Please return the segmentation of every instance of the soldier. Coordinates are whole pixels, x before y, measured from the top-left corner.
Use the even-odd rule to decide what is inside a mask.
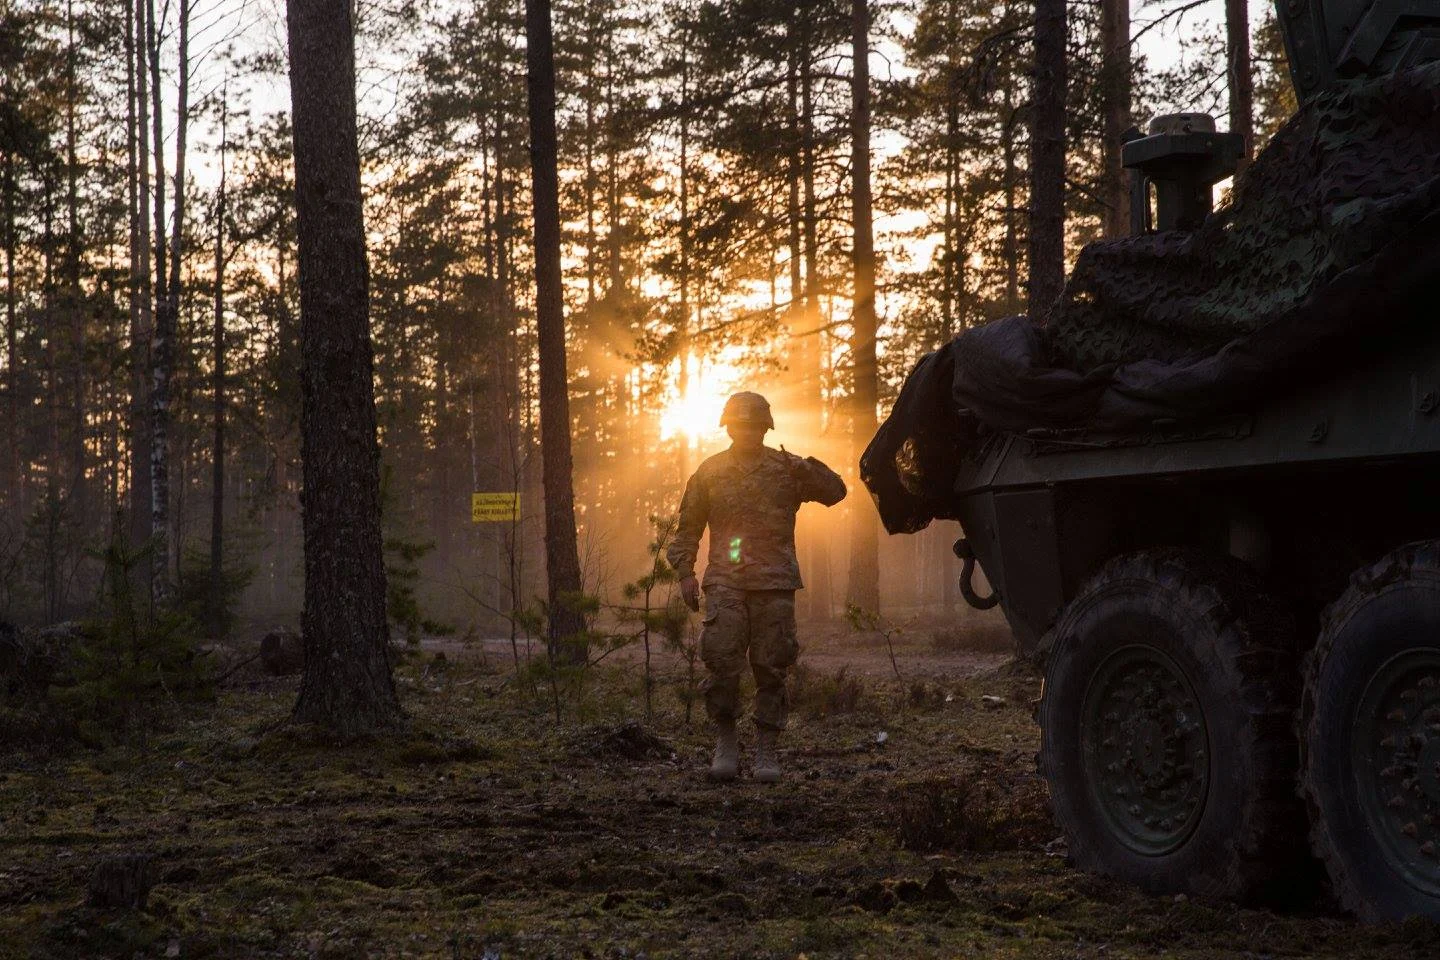
[[[768,402],[757,393],[741,392],[728,399],[720,421],[733,441],[730,448],[707,459],[688,481],[681,504],[679,526],[666,557],[679,575],[682,597],[691,610],[699,610],[700,585],[694,575],[699,541],[708,524],[710,540],[704,590],[706,611],[700,641],[702,658],[710,675],[702,686],[708,715],[717,728],[717,744],[709,776],[717,780],[734,780],[738,766],[736,723],[740,677],[748,659],[757,684],[754,718],[757,730],[756,781],[775,782],[781,778],[775,742],[787,719],[786,671],[798,657],[793,593],[802,586],[794,543],[795,516],[802,501],[817,501],[829,507],[845,498],[844,480],[820,461],[763,446],[764,434],[775,426]]]

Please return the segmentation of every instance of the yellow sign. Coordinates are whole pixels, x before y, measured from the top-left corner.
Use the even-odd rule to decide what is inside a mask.
[[[497,493],[472,493],[472,523],[491,522],[512,522],[520,519],[519,500],[518,493],[513,492]]]

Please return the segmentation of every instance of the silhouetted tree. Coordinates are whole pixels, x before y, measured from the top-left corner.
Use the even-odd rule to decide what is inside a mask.
[[[539,343],[541,436],[545,506],[545,539],[548,586],[548,639],[553,652],[576,656],[576,646],[565,642],[585,629],[578,605],[581,581],[575,520],[561,260],[561,231],[559,207],[554,54],[549,0],[526,0],[527,77],[531,145],[532,195],[536,286],[536,317]]]
[[[305,591],[302,619],[305,665],[294,720],[319,724],[342,735],[362,734],[395,724],[400,718],[390,659],[380,515],[379,462],[373,389],[373,357],[368,318],[368,283],[355,106],[354,30],[350,0],[290,0],[287,4],[300,273],[304,567]]]

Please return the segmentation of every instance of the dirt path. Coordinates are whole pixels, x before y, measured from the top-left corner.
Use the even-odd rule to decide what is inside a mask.
[[[845,668],[852,675],[870,678],[894,677],[897,667],[901,679],[954,680],[968,679],[993,670],[1009,659],[1012,642],[1003,622],[986,621],[983,630],[969,630],[965,638],[973,645],[937,647],[932,635],[942,628],[931,620],[902,630],[892,641],[896,660],[893,665],[884,635],[879,633],[857,633],[841,623],[818,624],[804,621],[799,626],[803,663],[811,669],[829,674]],[[448,657],[477,657],[499,669],[509,669],[515,658],[509,638],[483,638],[464,640],[446,637],[428,637],[422,640],[422,649],[429,654],[443,652]],[[679,669],[683,661],[677,654],[664,650],[657,641],[651,653],[657,670],[672,671]],[[610,655],[609,659],[617,663],[637,664],[643,661],[644,650],[636,644]],[[543,646],[538,640],[527,643],[522,639],[516,642],[520,659],[543,657]],[[978,649],[973,643],[977,640],[983,643]]]

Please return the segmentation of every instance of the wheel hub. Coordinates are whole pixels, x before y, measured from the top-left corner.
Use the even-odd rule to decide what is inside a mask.
[[[1177,664],[1159,649],[1144,644],[1118,649],[1099,666],[1086,693],[1082,715],[1082,748],[1087,779],[1095,805],[1116,838],[1128,848],[1147,855],[1162,855],[1181,845],[1191,835],[1203,809],[1209,781],[1208,736],[1198,700]]]
[[[1392,868],[1413,886],[1433,896],[1440,893],[1440,650],[1419,647],[1396,655],[1378,669],[1367,686],[1358,709],[1352,759],[1359,800]]]

